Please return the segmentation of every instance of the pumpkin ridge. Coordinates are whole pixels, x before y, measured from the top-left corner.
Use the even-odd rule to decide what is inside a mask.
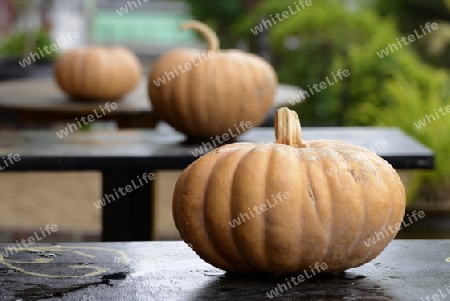
[[[106,94],[108,98],[111,98],[111,95],[114,95],[114,89],[118,89],[115,87],[119,84],[116,83],[117,79],[116,74],[119,73],[115,64],[110,64],[106,63],[104,67],[106,70],[107,71],[104,70],[105,73],[109,74],[109,83],[103,84],[107,87],[101,89],[103,92],[106,88]]]
[[[267,260],[264,260],[263,265],[270,267],[270,262],[269,257],[265,255],[268,254],[267,245],[268,247],[267,240],[267,211],[263,212],[263,220],[264,222],[263,226],[264,240],[262,245],[264,246],[262,249],[263,257]],[[264,178],[263,176],[263,187],[265,187],[264,197],[268,196],[267,195],[267,180],[269,169],[266,167],[269,166],[270,161],[270,157],[268,161],[267,159],[265,162],[264,168],[265,166],[266,174]]]
[[[390,224],[390,220],[389,218],[391,214],[392,208],[392,202],[390,201],[391,197],[391,192],[390,194],[391,189],[388,188],[387,191],[388,191],[387,195],[383,193],[389,204],[389,206],[387,214],[384,218],[384,223],[375,231],[380,232],[389,222]],[[385,181],[382,177],[381,182],[379,181],[376,183],[378,187],[389,187],[391,186],[389,181]],[[363,261],[364,262],[370,258],[370,260],[376,257],[378,252],[376,252],[372,251],[367,254]],[[376,173],[380,174],[382,169],[381,170],[381,166],[380,165],[378,169],[376,169]],[[386,173],[391,174],[390,170]],[[385,238],[387,240],[389,236]],[[378,241],[377,244],[379,243]]]
[[[172,50],[164,55],[158,60],[154,64],[150,73],[150,80],[148,81],[147,90],[150,97],[151,105],[152,103],[152,108],[155,112],[161,119],[168,120],[167,114],[168,110],[166,108],[166,101],[162,102],[154,101],[155,99],[159,99],[163,97],[164,89],[162,88],[164,84],[160,84],[158,87],[155,83],[158,79],[163,77],[164,73],[158,72],[162,67],[164,65],[168,65],[167,61],[171,58],[170,54],[174,53],[178,50]]]
[[[266,170],[265,176],[259,178],[262,183],[258,183],[265,188],[263,196],[265,202],[267,198],[267,186],[268,178],[270,175],[270,161],[272,157],[273,151],[274,153],[274,148],[269,145],[263,144],[259,144],[249,152],[249,154],[253,153],[259,147],[266,151],[267,150],[271,151],[268,157],[268,160],[266,155],[263,159],[265,159],[262,163],[260,160],[258,167]],[[263,233],[263,240],[261,244],[261,250],[262,264],[258,265],[261,266],[270,267],[271,264],[269,259],[267,247],[268,247],[267,238],[267,211],[267,210],[261,213],[262,217],[263,224],[263,228],[261,232]],[[258,270],[263,271],[264,270],[254,265],[254,268]],[[253,258],[250,255],[250,260],[247,261],[251,264]]]
[[[187,94],[191,93],[192,83],[196,70],[190,70],[191,76],[187,74],[183,74],[171,80],[173,84],[159,88],[163,90],[163,95],[167,95],[164,92],[166,89],[171,91],[170,97],[164,96],[165,101],[162,103],[165,103],[164,108],[165,114],[170,122],[177,130],[181,129],[184,125],[186,128],[186,132],[189,133],[189,136],[193,136],[196,128],[196,123],[201,123],[201,119],[197,116],[192,120],[196,122],[194,122],[185,124],[178,116],[195,116],[195,112],[189,112],[190,106],[183,101],[183,92]],[[166,65],[172,65],[177,62],[179,62],[179,57],[172,57],[174,58],[169,57],[169,63]],[[180,84],[184,84],[185,90],[176,89],[182,85]],[[180,115],[180,112],[183,112],[187,110],[187,114]],[[194,51],[188,57],[194,57]],[[198,98],[197,101],[201,101]]]
[[[96,76],[98,72],[98,68],[94,68],[93,70],[84,77],[82,82],[82,86],[86,91],[88,98],[94,98],[95,96],[95,86],[93,92],[92,85],[93,82],[90,77],[94,77],[94,73]],[[89,61],[95,61],[98,52],[98,48],[97,48],[85,55],[84,58],[82,68],[81,67],[80,71],[85,70],[91,65]]]
[[[386,181],[381,177],[377,177],[381,179],[382,183],[379,182],[376,184],[384,186],[389,186],[389,190],[388,188],[389,194],[387,195],[389,206],[389,208],[386,216],[385,217],[385,221],[383,225],[379,228],[377,232],[383,232],[383,228],[385,228],[391,221],[391,216],[393,209],[392,203],[393,203],[391,200],[393,196],[390,192],[392,189],[390,189],[391,183],[394,183],[392,182]],[[373,253],[368,252],[367,256],[364,258],[364,262],[368,260],[370,257],[370,260],[378,256],[377,252]],[[380,174],[381,167],[375,169],[376,173]],[[390,176],[392,174],[392,170],[387,170],[387,172]],[[372,158],[371,157],[372,162],[371,163],[373,164],[374,159]],[[386,161],[385,160],[381,158],[376,158],[381,160]],[[389,236],[383,239],[388,239]],[[380,160],[376,160],[379,161],[380,163]],[[392,236],[394,236],[393,233]]]
[[[73,72],[73,64],[69,64],[67,68],[64,68],[65,62],[70,60],[70,54],[68,54],[68,55],[60,57],[56,60],[55,65],[56,83],[64,90],[70,91],[69,90],[69,88],[67,84],[68,80]]]
[[[175,186],[173,194],[172,209],[172,214],[174,218],[174,221],[176,228],[181,230],[180,234],[182,234],[181,231],[182,231],[179,223],[179,219],[178,210],[175,210],[178,208],[178,204],[182,198],[180,198],[180,196],[184,187],[184,184],[192,169],[192,164],[190,164],[185,170],[185,172],[181,174]],[[181,235],[184,240],[184,235]]]
[[[268,192],[268,187],[267,183],[269,182],[268,179],[270,176],[272,172],[270,169],[271,164],[270,164],[272,160],[274,151],[277,148],[271,147],[269,147],[270,151],[270,153],[268,156],[269,159],[267,160],[266,171],[264,179],[264,183],[265,191],[264,195],[267,199]],[[264,252],[265,254],[269,254],[271,253],[269,249],[270,245],[268,242],[269,238],[271,241],[271,239],[268,234],[269,234],[269,229],[267,226],[268,216],[268,212],[264,212],[264,218],[265,222],[264,229],[265,236],[264,234],[265,239],[264,244],[265,248]],[[273,270],[273,268],[272,267],[276,264],[272,261],[272,259],[270,255],[267,259],[267,263],[269,268]],[[269,220],[269,224],[270,226],[270,222]]]
[[[301,155],[301,164],[305,165],[306,176],[305,177],[307,184],[307,195],[310,199],[306,199],[305,204],[314,207],[315,215],[317,222],[313,224],[316,229],[316,223],[320,228],[321,239],[323,242],[325,252],[321,252],[322,256],[313,260],[316,262],[324,262],[328,264],[326,254],[331,248],[330,242],[332,239],[331,227],[328,225],[325,226],[326,218],[325,216],[322,217],[323,208],[319,210],[319,206],[322,206],[327,203],[332,203],[328,200],[323,201],[324,196],[320,195],[317,198],[313,190],[317,190],[317,185],[313,180],[316,173],[324,175],[323,178],[326,182],[325,187],[329,186],[328,180],[329,176],[323,172],[323,160],[318,160],[320,165],[316,166],[310,161],[311,155],[311,151],[306,152],[301,148],[296,150],[305,156],[305,159]],[[316,156],[322,158],[322,154],[312,150],[312,156]],[[329,193],[325,197],[332,197]],[[300,267],[304,267],[304,263],[302,262]],[[317,169],[317,172],[312,170],[313,168]],[[324,231],[321,229],[328,229],[328,231]],[[304,160],[309,161],[305,164]],[[304,139],[302,142],[307,143]],[[311,223],[309,225],[311,228]]]
[[[216,53],[214,58],[209,59],[215,61],[210,61],[203,63],[205,66],[205,72],[208,76],[208,78],[204,80],[208,82],[204,86],[204,105],[207,109],[203,112],[206,116],[205,121],[205,128],[208,124],[213,132],[220,133],[219,136],[227,132],[229,125],[223,121],[225,119],[215,118],[218,111],[226,116],[230,116],[230,112],[225,111],[234,109],[229,104],[229,98],[226,97],[227,91],[218,92],[219,86],[230,80],[225,77],[222,81],[222,77],[226,76],[225,72],[226,68],[219,70],[218,69],[219,64],[221,64],[222,55],[220,53]],[[215,112],[209,114],[206,112]],[[201,135],[206,135],[206,131],[205,133]]]
[[[308,187],[308,192],[311,200],[315,205],[316,203],[316,202],[313,191],[312,190],[310,181],[308,175],[306,178]],[[308,174],[309,176],[309,171]],[[317,207],[316,210],[317,212]]]
[[[360,195],[363,199],[358,202],[359,206],[362,210],[362,216],[361,223],[358,227],[358,231],[350,246],[348,247],[346,257],[350,258],[351,254],[353,254],[356,252],[349,252],[353,251],[356,246],[356,242],[361,243],[361,234],[369,232],[370,224],[368,218],[368,214],[376,204],[377,201],[374,198],[373,193],[362,189],[360,185],[354,185],[353,189],[358,189],[357,195]],[[364,175],[367,171],[367,165],[369,161],[369,157],[367,156],[366,149],[363,150],[361,149],[352,148],[352,153],[348,153],[348,160],[356,160],[356,162],[364,167],[359,166],[358,168],[360,176],[355,173],[350,171],[350,175],[354,178],[355,182],[362,182],[368,185],[378,187],[378,183],[368,182],[368,178]],[[347,265],[358,266],[367,259],[363,257],[351,258],[353,262],[348,262]],[[357,157],[353,156],[353,151],[359,155],[362,157]],[[367,252],[366,255],[368,257],[372,256],[372,252]],[[359,247],[367,247],[360,244]],[[376,174],[378,172],[375,168]],[[372,163],[372,167],[374,167]]]
[[[320,220],[320,216],[317,205],[317,201],[314,195],[314,193],[311,184],[311,180],[310,182],[312,164],[307,164],[306,173],[306,174],[305,178],[307,182],[307,186],[308,192],[310,199],[312,202],[316,213],[316,217],[319,222],[319,224],[321,224]]]
[[[247,102],[251,102],[250,107],[255,108],[255,104],[252,97],[249,99],[245,99],[242,95],[252,95],[253,92],[251,83],[253,79],[251,76],[242,78],[240,82],[240,89],[239,93],[240,97],[240,105],[239,112],[237,116],[239,121],[243,119],[243,116],[255,116],[252,111],[250,115],[245,111],[249,109],[249,106],[247,106]],[[247,70],[251,74],[257,74],[257,70],[253,67],[254,63],[250,60],[241,60],[240,65],[243,70]],[[257,89],[256,85],[254,89]],[[253,122],[255,120],[250,120]],[[239,58],[236,59],[239,61]],[[247,121],[249,120],[244,120]]]
[[[77,71],[80,59],[77,55],[77,51],[83,52],[81,48],[80,50],[75,50],[72,52],[67,52],[67,55],[63,56],[59,56],[57,59],[58,62],[62,62],[60,67],[63,71],[64,76],[58,80],[62,81],[61,82],[61,87],[65,88],[69,93],[73,93],[77,96],[76,92],[78,88],[79,75]],[[65,66],[67,62],[71,62],[72,61],[74,62],[71,64],[67,64],[67,67]],[[73,81],[73,84],[70,84],[70,81]]]
[[[244,264],[243,265],[243,269],[245,270],[249,268],[254,271],[262,271],[258,266],[252,263],[252,259],[254,259],[254,254],[247,255],[247,252],[243,251],[242,249],[236,248],[239,253],[239,255]],[[256,144],[251,146],[246,149],[246,154],[242,156],[236,165],[234,170],[233,175],[235,174],[240,164],[245,162],[254,152],[257,149],[262,146],[260,144]],[[237,244],[236,237],[235,233],[238,233],[235,231],[231,231],[233,232],[232,239],[233,237],[233,242],[236,246],[241,244]],[[262,220],[264,221],[264,226],[263,235],[265,238],[265,212],[263,212]],[[264,249],[261,249],[263,253],[261,257],[264,259],[266,254]],[[233,186],[236,183],[232,180]],[[264,184],[266,182],[264,178]],[[264,246],[264,243],[260,244]],[[260,161],[260,166],[262,165]],[[266,148],[265,146],[262,147]],[[265,198],[265,192],[264,195]]]
[[[183,105],[189,106],[191,110],[187,116],[190,116],[194,122],[186,123],[179,127],[179,130],[182,130],[183,126],[186,128],[186,133],[190,136],[204,136],[205,124],[208,124],[208,116],[205,117],[202,111],[196,109],[196,106],[197,105],[203,107],[205,99],[202,97],[200,89],[202,80],[201,75],[198,71],[201,66],[198,66],[190,71],[189,78],[188,98],[194,100],[196,104],[194,105],[187,102]]]
[[[349,159],[350,154],[339,147],[328,147],[328,153],[335,154],[331,156],[332,160],[332,164],[338,167],[337,173],[332,175],[328,175],[333,186],[328,186],[333,190],[338,191],[342,185],[340,173],[342,172],[338,162],[345,162],[346,166]],[[338,261],[340,266],[347,258],[346,250],[342,249],[330,248],[331,253],[328,254],[327,259],[330,261],[334,262]],[[334,234],[331,240],[335,245],[337,239],[336,235],[337,233],[340,240],[341,240],[343,236],[342,231],[347,232],[340,226],[340,222],[339,218],[335,218],[334,215],[331,215],[330,227],[334,230]],[[343,196],[339,195],[331,195],[332,212],[338,212],[341,210],[337,206],[341,205],[344,201],[340,199]],[[365,213],[365,208],[366,207],[362,206],[364,215]],[[335,201],[336,199],[340,200],[339,204]],[[331,266],[328,268],[332,269],[335,267]],[[347,221],[350,218],[345,217]],[[362,202],[359,203],[359,207]],[[364,222],[364,218],[361,220]],[[349,200],[352,202],[352,199]]]
[[[134,89],[138,85],[140,81],[140,74],[135,78],[132,77],[134,72],[136,72],[135,68],[132,68],[133,65],[137,66],[139,74],[141,73],[141,67],[139,61],[133,56],[129,56],[127,52],[124,48],[118,47],[114,49],[114,52],[109,52],[110,60],[114,60],[114,54],[120,58],[119,62],[120,62],[122,66],[108,62],[104,65],[115,65],[116,70],[117,70],[115,74],[116,78],[116,88],[119,92],[122,91],[130,91]],[[124,79],[117,77],[125,71],[129,75]]]
[[[366,165],[369,161],[370,162],[372,169],[372,170],[375,174],[375,178],[380,179],[379,174],[379,168],[378,168],[374,165],[372,159],[371,161],[370,159],[365,162]],[[363,258],[359,260],[365,262],[368,258],[373,256],[372,252],[367,252],[367,255]],[[363,232],[363,227],[360,227],[359,235],[357,237],[358,240],[356,240],[361,242],[361,235]],[[366,208],[363,203],[364,213],[364,219],[366,225],[367,223],[366,218],[367,212]],[[383,179],[381,185],[386,185],[385,181]],[[387,218],[383,226],[387,224],[389,221]],[[374,185],[380,185],[379,181]],[[389,212],[391,209],[391,202],[388,203],[390,203],[390,207]],[[358,188],[361,190],[361,189],[359,186]],[[366,247],[365,244],[364,247]]]
[[[322,258],[320,259],[320,263],[324,262],[328,264],[329,254],[331,253],[332,243],[331,244],[332,236],[332,232],[333,230],[331,226],[332,222],[332,218],[333,214],[330,214],[331,217],[329,219],[320,215],[318,208],[318,202],[315,202],[316,209],[318,213],[318,217],[319,223],[323,229],[327,229],[327,231],[322,231],[322,236],[325,242],[325,250],[322,254]],[[315,154],[320,157],[319,163],[320,165],[320,169],[318,168],[323,174],[324,170],[324,163],[322,154]],[[328,208],[331,213],[332,211],[332,203],[328,200],[322,200],[319,205],[329,204]],[[325,183],[325,187],[329,187],[330,183],[329,184],[330,178],[328,174],[324,174]],[[331,193],[326,194],[329,198],[332,197]],[[310,175],[308,173],[308,178]],[[298,151],[301,152],[301,150]]]
[[[249,107],[255,107],[256,104],[253,101],[253,99],[248,97],[249,93],[246,91],[246,87],[251,87],[251,76],[247,76],[249,77],[244,77],[239,80],[236,85],[237,91],[237,96],[236,96],[239,100],[239,105],[234,109],[238,110],[236,117],[236,122],[245,121],[251,121],[253,124],[253,120],[243,120],[245,116],[254,116],[254,112],[249,112]],[[252,68],[251,60],[245,60],[240,57],[235,57],[236,70],[254,72]]]
[[[73,69],[74,76],[71,77],[72,81],[74,78],[74,85],[75,86],[71,87],[72,91],[79,91],[84,88],[83,87],[83,82],[84,78],[82,76],[82,71],[84,67],[84,62],[86,59],[85,49],[83,48],[79,51],[82,53],[78,56],[75,56],[75,63]],[[74,96],[79,96],[79,92],[74,92],[77,94]]]
[[[186,112],[189,108],[184,104],[183,99],[183,93],[188,89],[189,85],[189,77],[185,74],[180,74],[177,78],[173,80],[173,84],[170,89],[172,92],[170,98],[167,98],[167,102],[165,102],[166,110],[163,110],[169,112],[165,115],[170,115],[170,119],[173,119],[173,123],[175,128],[181,128],[180,120],[175,116],[185,116],[189,114],[189,112]],[[188,131],[192,131],[192,127],[189,123],[187,126]],[[169,63],[174,63],[173,61],[169,61]]]
[[[176,75],[173,67],[176,62],[176,57],[168,57],[169,59],[167,63],[168,68],[161,74],[161,78],[165,77],[167,82],[163,84],[165,89],[159,87],[162,91],[165,100],[163,106],[165,108],[164,112],[167,119],[173,124],[176,129],[179,125],[179,121],[176,117],[175,113],[178,109],[176,103],[176,99],[174,96],[174,87],[178,81],[178,77],[171,78],[169,73],[173,73],[174,77]]]
[[[91,81],[91,86],[93,83],[93,97],[98,98],[102,96],[102,95],[108,97],[108,92],[109,87],[108,82],[103,77],[102,79],[98,81],[97,85],[96,86],[94,81]],[[97,75],[100,78],[101,73],[108,73],[104,70],[108,68],[109,62],[107,62],[111,59],[109,55],[105,56],[98,54],[95,60],[98,64],[96,69]],[[104,87],[106,86],[106,90],[107,92],[103,92],[105,89],[102,87]],[[106,65],[105,62],[105,57],[106,59]]]
[[[296,149],[297,157],[296,168],[300,170],[300,174],[303,174],[305,179],[307,180],[309,186],[309,170],[310,166],[305,166],[303,160],[304,153],[300,149]],[[301,242],[302,246],[306,244],[304,241],[304,233],[306,228],[307,230],[307,226],[301,217],[304,213],[304,205],[302,204],[300,212],[297,213],[301,220],[300,225],[297,230],[297,234]],[[304,262],[303,257],[306,249],[302,247],[298,249],[296,263],[297,269],[304,267]],[[300,192],[298,197],[300,198],[299,202],[303,203],[304,181],[299,181],[301,182],[301,186],[299,190]],[[292,196],[295,197],[297,196]]]
[[[352,240],[351,244],[347,248],[345,255],[342,257],[348,260],[354,252],[353,251],[357,244],[357,243],[361,241],[360,238],[367,223],[366,216],[367,212],[366,207],[367,199],[365,200],[360,200],[358,204],[361,209],[362,213],[362,217],[357,228],[358,230]],[[358,180],[353,169],[349,169],[349,167],[352,168],[348,163],[349,162],[346,157],[345,160],[347,167],[345,171],[351,178],[356,184]],[[353,194],[358,195],[364,195],[360,186],[356,185],[352,184]],[[352,258],[353,263],[355,261],[359,262],[362,260],[359,258]],[[338,151],[341,155],[344,159],[343,153],[343,149],[339,149]]]
[[[206,229],[207,224],[205,218],[205,202],[204,204],[205,197],[205,193],[203,193],[202,211],[203,215],[202,223],[203,229],[205,229],[204,233],[205,237],[197,232],[194,232],[187,235],[193,237],[192,245],[195,247],[197,242],[207,242],[213,253],[206,251],[202,250],[203,248],[194,248],[194,251],[202,258],[209,262],[210,262],[211,258],[218,259],[221,263],[219,267],[225,270],[233,270],[234,268],[233,264],[230,264],[228,260],[224,258],[222,254],[217,251],[217,246],[211,243],[211,236],[209,232],[209,228]],[[219,154],[217,153],[209,153],[192,164],[193,165],[199,164],[202,168],[205,175],[208,179],[208,181],[204,187],[208,187],[207,185],[210,180],[210,176],[211,172],[214,168],[215,165],[216,167],[217,161],[206,170],[203,162],[208,163],[208,161],[204,159],[214,155],[225,156],[228,154],[226,153]],[[194,212],[194,215],[186,219],[191,220],[197,216],[201,216],[201,212]],[[187,179],[192,177],[192,173],[193,167],[189,172],[189,177],[185,177]],[[181,227],[184,229],[184,226]]]
[[[232,233],[232,238],[237,250],[239,255],[244,263],[243,267],[239,270],[248,270],[249,268],[252,270],[256,269],[257,271],[262,269],[255,267],[249,263],[249,258],[251,263],[252,254],[247,254],[246,250],[243,248],[243,244],[238,242],[243,241],[237,237],[239,233],[238,229],[233,228]],[[233,171],[233,175],[235,175],[237,171],[246,161],[246,160],[260,145],[256,144],[245,149],[245,153],[238,162],[235,167]],[[231,191],[235,191],[237,181],[235,176],[233,176],[233,180],[230,187]],[[237,212],[237,214],[233,211],[233,207],[231,205],[231,216],[238,216],[236,215],[243,212]],[[248,245],[248,240],[244,242]],[[232,195],[232,201],[233,199],[233,193]],[[239,227],[243,225],[239,225]]]
[[[280,150],[284,151],[286,145],[281,145],[275,144],[273,145],[268,145],[271,152],[267,155],[269,159],[268,160],[265,178],[266,187],[265,192],[265,199],[270,199],[271,195],[267,188],[274,185],[271,181],[272,175],[276,169],[277,163],[277,156]],[[279,273],[275,267],[279,267],[279,264],[277,262],[280,256],[277,255],[283,256],[283,254],[277,254],[281,241],[279,236],[275,236],[273,232],[272,234],[266,227],[266,236],[265,234],[266,242],[268,240],[272,242],[272,245],[266,243],[266,254],[276,254],[268,257],[269,266],[276,272]],[[265,215],[266,220],[269,220],[270,225],[278,223],[273,221],[274,210],[276,210],[279,205],[275,205],[274,209],[268,209]],[[297,230],[300,237],[302,236],[303,228],[299,227]],[[286,266],[281,267],[282,270],[286,269]],[[271,246],[272,250],[269,249]]]
[[[222,90],[225,86],[220,79],[220,75],[227,79],[226,65],[219,70],[219,66],[222,64],[221,55],[220,53],[216,53],[215,57],[213,58],[214,62],[207,62],[210,64],[208,72],[208,78],[205,79],[213,88],[206,92],[208,96],[212,101],[206,101],[207,108],[206,108],[205,112],[210,112],[219,111],[222,113],[221,118],[222,120],[215,120],[212,114],[208,116],[208,118],[204,124],[211,126],[211,132],[219,133],[222,130],[216,130],[222,128],[223,120],[228,120],[228,115],[226,110],[229,109],[226,98],[224,101],[223,99],[226,94],[226,90]],[[194,111],[196,110],[194,102],[192,103],[192,107]]]
[[[182,195],[184,194],[183,191],[184,190],[186,181],[188,180],[193,170],[193,164],[190,164],[186,170],[186,174],[184,176],[183,174],[182,183],[180,183],[178,195]],[[187,240],[189,240],[187,236],[184,232],[183,228],[177,221],[176,225],[178,224],[180,227],[180,234],[185,241]],[[177,198],[177,203],[179,203],[183,201],[183,198]],[[179,216],[178,211],[177,209],[177,217]],[[187,243],[191,243],[188,241],[187,241]]]
[[[336,228],[332,226],[334,225],[334,221],[333,214],[331,214],[329,219],[329,223],[328,227],[329,231],[327,250],[324,254],[324,259],[328,262],[329,262],[332,256],[333,252],[334,251],[332,247],[334,243],[335,238],[335,234]],[[332,185],[334,180],[333,175],[326,174],[327,183],[327,187],[332,187]],[[328,201],[330,205],[330,210],[331,212],[335,212],[334,204],[333,200],[334,196],[330,193],[330,200],[328,200]],[[332,149],[328,147],[328,154],[329,154],[331,158],[336,158],[332,155],[333,151],[336,153],[338,153]],[[325,171],[330,170],[329,165],[327,165]],[[334,163],[335,165],[335,161],[331,161],[332,165]],[[321,163],[324,164],[324,161],[322,160]],[[321,154],[321,156],[323,159],[323,154]]]
[[[214,200],[207,197],[209,193],[209,187],[212,187],[211,182],[216,179],[216,175],[213,173],[218,169],[218,165],[228,160],[237,162],[233,165],[228,165],[224,167],[228,174],[234,175],[236,169],[242,158],[247,155],[246,150],[241,149],[237,149],[227,156],[222,154],[222,157],[216,161],[213,167],[209,170],[208,181],[206,187],[208,187],[205,192],[204,197],[204,203],[203,212],[204,216],[207,216],[206,212],[207,204]],[[236,265],[231,262],[228,255],[220,248],[215,247],[221,244],[220,237],[223,233],[216,233],[215,229],[208,223],[208,220],[204,219],[205,226],[206,232],[208,236],[207,239],[212,242],[211,244],[216,252],[216,253],[220,255],[222,260],[232,267]],[[235,248],[236,254],[241,264],[245,266],[245,260],[241,259],[242,255],[237,248]],[[237,246],[236,242],[232,234],[230,236],[233,243],[232,246]],[[227,217],[231,220],[233,217],[230,205],[230,213]],[[208,204],[212,207],[218,207],[214,204]],[[241,156],[241,158],[235,159],[234,156]],[[233,180],[231,180],[231,185],[233,185]],[[233,234],[233,228],[230,233]],[[230,191],[233,191],[231,186]]]
[[[177,109],[176,102],[174,95],[174,87],[178,81],[178,79],[175,75],[175,71],[169,69],[159,75],[162,78],[166,78],[166,82],[157,88],[162,91],[163,96],[165,100],[162,107],[164,107],[163,111],[165,116],[170,123],[173,124],[174,128],[179,128],[179,121],[176,117],[175,113]],[[176,62],[176,57],[168,57],[167,65],[171,68]],[[171,72],[175,77],[171,79],[170,75],[164,75],[166,71],[168,74]]]
[[[192,116],[192,112],[190,110],[190,106],[186,103],[185,103],[184,99],[189,92],[190,80],[190,78],[188,74],[183,74],[179,77],[178,81],[180,82],[179,87],[180,89],[173,94],[176,96],[176,107],[178,107],[179,116]],[[188,131],[194,131],[196,130],[191,127],[187,126]],[[179,123],[177,126],[178,129],[183,127],[183,123]]]
[[[210,198],[207,198],[209,187],[211,186],[210,184],[212,180],[212,174],[216,168],[219,163],[223,160],[227,158],[226,156],[222,155],[220,159],[216,159],[214,163],[210,169],[206,171],[208,174],[207,178],[206,189],[203,195],[203,217],[205,217],[209,216],[206,214],[207,203],[209,199]],[[213,232],[211,236],[211,227],[207,219],[203,218],[203,226],[205,230],[207,242],[208,241],[212,242],[211,245],[215,253],[219,255],[221,260],[225,262],[228,265],[233,266],[225,257],[222,253],[216,246],[216,242],[214,238],[214,234]]]
[[[227,116],[233,116],[233,118],[229,120],[223,119],[220,120],[219,131],[226,131],[227,125],[235,124],[236,120],[231,120],[235,118],[239,120],[242,113],[241,107],[242,101],[239,103],[240,99],[239,97],[240,93],[235,90],[239,89],[240,81],[239,83],[240,78],[233,75],[234,71],[239,69],[238,60],[234,59],[228,61],[224,60],[220,63],[224,64],[223,68],[220,73],[223,78],[223,81],[228,83],[226,84],[233,88],[223,89],[221,92],[217,100],[219,103],[222,110],[222,114],[224,114]],[[237,101],[236,105],[228,105],[231,99],[235,100]],[[215,59],[225,59],[226,57],[222,56]],[[226,62],[225,64],[222,62]]]
[[[378,229],[372,230],[369,234],[381,231],[387,224],[391,222],[390,218],[392,211],[392,202],[390,201],[392,196],[389,189],[391,185],[390,181],[385,181],[380,175],[380,171],[382,170],[381,161],[385,161],[379,157],[373,157],[367,156],[367,160],[365,163],[365,167],[368,167],[368,162],[370,162],[371,167],[370,171],[374,173],[375,181],[374,186],[379,190],[383,187],[388,187],[386,194],[384,191],[380,191],[380,195],[388,199],[389,207],[387,213],[383,218],[384,222]],[[378,256],[380,250],[378,245],[378,248],[372,248],[371,252],[367,252],[365,256],[358,261],[358,265],[361,265],[361,262],[366,262],[371,260]],[[392,170],[386,170],[389,175],[392,173]],[[361,248],[367,248],[367,246],[361,244]],[[372,204],[376,204],[376,201],[372,200]],[[369,230],[365,230],[366,234]],[[375,161],[378,164],[374,164]]]
[[[214,88],[204,92],[211,98],[215,101],[206,101],[205,106],[207,112],[213,112],[218,109],[220,111],[223,105],[220,101],[219,95],[217,93],[217,85],[221,84],[220,80],[217,81],[211,80],[217,77],[219,73],[216,73],[217,66],[217,62],[207,62],[205,67],[206,71],[205,73],[209,76],[206,80],[208,81],[208,86],[212,86]],[[217,120],[213,120],[212,122],[208,121],[209,124],[214,128],[223,126],[219,124]],[[213,119],[210,114],[207,119]],[[217,54],[213,59],[218,60]]]
[[[186,182],[189,182],[190,179],[194,170],[194,168],[195,164],[192,164],[192,168],[190,168],[187,172],[180,190],[180,194],[185,197],[185,193],[188,198],[189,198],[189,194],[186,194],[185,190]],[[193,238],[188,236],[183,230],[185,229],[184,225],[181,225],[181,230],[180,234],[183,233],[182,237],[183,236],[187,238],[184,238],[188,240],[188,244],[192,239]],[[190,217],[189,212],[189,211],[190,210],[183,210],[183,212],[189,220]]]

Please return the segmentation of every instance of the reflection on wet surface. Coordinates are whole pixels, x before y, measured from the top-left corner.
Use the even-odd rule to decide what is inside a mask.
[[[281,300],[286,297],[289,300],[392,300],[392,296],[383,290],[381,285],[375,281],[370,280],[364,275],[353,273],[345,272],[337,276],[328,274],[318,275],[297,285],[291,285],[291,288],[284,289],[281,284],[285,284],[286,280],[293,276],[276,277],[266,276],[248,278],[250,277],[227,274],[217,277],[215,280],[200,288],[191,296],[193,300],[210,300],[211,296],[220,296],[219,300],[231,300],[235,299],[246,300],[258,300],[275,298]]]

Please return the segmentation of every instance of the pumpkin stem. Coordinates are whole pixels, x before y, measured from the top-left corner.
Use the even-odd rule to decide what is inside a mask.
[[[194,29],[204,36],[208,43],[208,49],[209,51],[218,52],[220,48],[220,45],[219,40],[216,34],[210,27],[203,23],[198,21],[192,20],[193,21],[189,21],[185,22],[180,26],[182,30],[189,29]]]
[[[302,143],[301,127],[299,118],[296,112],[289,109],[284,106],[276,111],[274,122],[275,133],[276,139],[276,143],[280,144],[284,144],[299,148],[303,148],[308,147]]]

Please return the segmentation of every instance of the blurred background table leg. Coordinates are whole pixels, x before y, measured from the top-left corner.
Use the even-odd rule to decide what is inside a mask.
[[[119,170],[103,170],[102,175],[103,181],[102,198],[105,198],[106,204],[102,209],[102,241],[144,241],[151,240],[153,233],[153,219],[152,219],[154,207],[153,192],[153,181],[140,185],[137,179],[142,177],[144,173],[151,173],[147,170],[131,170],[127,171]],[[139,188],[133,188],[132,192],[126,193],[125,187],[132,184],[132,179]],[[122,188],[125,195],[120,195],[119,188]],[[109,195],[110,204],[107,202],[105,194]],[[111,194],[115,199],[111,199]]]

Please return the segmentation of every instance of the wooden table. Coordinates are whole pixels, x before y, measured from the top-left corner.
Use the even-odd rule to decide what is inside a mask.
[[[77,131],[59,140],[55,132],[47,131],[25,131],[0,133],[0,158],[13,154],[20,154],[21,160],[1,171],[66,171],[89,170],[102,172],[103,194],[113,194],[116,189],[124,188],[145,173],[151,173],[157,170],[179,170],[185,168],[196,159],[193,154],[201,144],[185,141],[185,137],[165,124],[161,124],[155,130],[135,131],[119,131],[89,132]],[[432,151],[397,129],[391,128],[303,128],[303,136],[304,140],[323,139],[336,139],[371,148],[388,161],[397,169],[432,169],[434,162],[434,155]],[[150,240],[153,229],[152,221],[153,203],[152,181],[150,184],[145,184],[103,207],[102,224],[103,230],[102,241],[135,241]],[[267,128],[254,128],[237,137],[237,141],[261,142],[274,142],[274,130]]]
[[[37,244],[20,250],[6,259],[0,259],[0,300],[40,300],[45,299],[62,300],[160,300],[169,301],[176,300],[201,301],[242,300],[246,301],[269,300],[267,293],[286,282],[286,277],[253,276],[249,277],[226,274],[222,271],[204,262],[183,242],[129,242],[127,243],[102,243],[49,245]],[[338,276],[324,275],[315,276],[301,283],[291,284],[291,288],[279,293],[275,300],[357,300],[366,301],[385,300],[408,301],[446,301],[450,296],[450,240],[394,240],[378,258],[360,267],[348,270]],[[0,244],[0,252],[4,252],[5,244]]]
[[[75,122],[75,119],[92,114],[95,109],[98,111],[101,104],[104,108],[104,102],[94,103],[90,103],[80,100],[75,100],[68,97],[59,89],[54,81],[51,78],[42,80],[21,80],[4,82],[0,83],[0,112],[7,115],[19,124],[27,124],[65,122]],[[151,105],[147,92],[147,85],[145,78],[136,89],[121,100],[115,100],[119,108],[103,116],[100,120],[112,120],[117,122],[119,128],[153,128],[159,120],[156,115],[152,112]],[[275,95],[274,104],[275,108],[288,104],[288,100],[300,93],[300,89],[298,87],[280,84]]]
[[[92,114],[95,109],[99,110],[99,105],[102,105],[106,102],[89,103],[67,97],[56,85],[52,79],[46,79],[44,80],[21,80],[4,82],[0,83],[0,111],[7,114],[12,115],[15,120],[19,124],[53,123],[60,122],[73,122],[78,118]],[[156,125],[158,119],[151,110],[151,106],[147,97],[145,83],[143,82],[138,88],[128,95],[122,100],[111,100],[110,102],[115,101],[118,105],[118,109],[110,112],[102,117],[102,120],[113,120],[117,122],[119,128],[141,127],[152,128]]]

